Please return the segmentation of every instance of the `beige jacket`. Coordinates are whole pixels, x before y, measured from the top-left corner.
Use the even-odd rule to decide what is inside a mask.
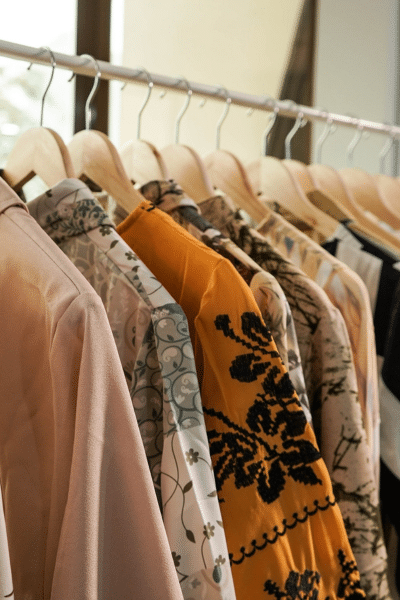
[[[160,514],[134,412],[113,338],[101,300],[80,273],[35,222],[14,192],[0,178],[0,316],[1,324],[0,367],[0,479],[16,600],[121,600],[137,598],[152,600],[183,599]]]

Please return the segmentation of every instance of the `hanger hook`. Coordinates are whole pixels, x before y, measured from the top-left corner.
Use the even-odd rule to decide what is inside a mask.
[[[227,117],[231,104],[232,100],[227,89],[224,86],[220,86],[220,90],[224,92],[226,101],[225,100],[225,105],[224,110],[216,126],[216,149],[218,150],[220,147],[221,127]]]
[[[274,101],[271,97],[267,97],[266,103],[272,101],[274,102],[273,114],[269,116],[268,122],[262,136],[262,147],[261,154],[267,156],[268,154],[268,146],[269,136],[277,118],[280,110],[279,106],[276,101]]]
[[[181,110],[178,115],[175,125],[175,143],[178,144],[179,142],[180,129],[180,125],[181,121],[189,106],[192,94],[192,90],[187,79],[183,77],[180,77],[177,83],[184,82],[187,87],[187,97],[185,102]]]
[[[85,129],[88,130],[91,128],[92,112],[91,103],[97,91],[101,74],[100,68],[98,62],[94,57],[89,54],[82,54],[79,58],[88,58],[95,64],[96,72],[93,85],[85,104]],[[73,72],[71,77],[68,81],[70,82],[76,76]]]
[[[316,155],[316,164],[322,164],[322,147],[328,136],[335,132],[337,128],[333,121],[333,117],[327,112],[327,118],[325,126],[321,134],[316,143],[315,149]]]
[[[289,132],[285,139],[285,159],[291,159],[291,143],[294,136],[300,128],[306,125],[307,121],[304,117],[304,113],[300,110],[297,117],[293,128]],[[296,104],[293,102],[294,106]]]
[[[43,124],[43,119],[45,99],[48,91],[52,82],[54,75],[55,69],[57,65],[53,51],[47,46],[44,46],[39,49],[39,55],[43,53],[43,51],[48,51],[50,55],[51,60],[51,64],[52,70],[50,78],[41,100],[41,104],[40,125],[42,128]],[[33,63],[30,63],[27,69],[28,70],[31,68]]]
[[[346,162],[348,167],[352,167],[354,160],[354,151],[356,147],[359,143],[362,138],[364,127],[359,119],[358,121],[357,130],[348,147],[346,153]]]
[[[380,173],[383,174],[385,173],[385,167],[386,159],[396,139],[396,138],[394,133],[392,129],[389,134],[389,139],[387,140],[379,154],[380,168]]]
[[[137,139],[140,140],[141,124],[141,120],[143,112],[149,101],[152,91],[154,84],[149,72],[145,69],[141,67],[140,70],[140,74],[145,74],[147,78],[148,82],[148,87],[146,96],[138,114],[137,125]]]

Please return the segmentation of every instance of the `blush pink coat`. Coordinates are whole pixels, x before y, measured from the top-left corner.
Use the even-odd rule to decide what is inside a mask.
[[[113,338],[101,300],[71,262],[37,224],[14,192],[0,178],[0,478],[15,599],[31,600],[183,600],[152,483],[136,419]]]

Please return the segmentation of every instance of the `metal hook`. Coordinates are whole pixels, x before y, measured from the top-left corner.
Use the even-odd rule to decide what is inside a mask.
[[[324,143],[330,134],[334,133],[337,129],[333,122],[333,118],[330,114],[327,119],[326,123],[321,135],[318,139],[315,146],[316,150],[316,163],[321,165],[322,161],[322,147]]]
[[[187,97],[184,105],[178,115],[175,125],[175,143],[177,144],[179,143],[180,125],[182,119],[188,108],[191,98],[192,94],[192,90],[187,79],[185,78],[180,78],[177,83],[184,82],[187,87]]]
[[[226,100],[224,110],[216,126],[216,149],[218,150],[220,147],[220,141],[221,129],[222,125],[227,117],[231,104],[232,100],[230,96],[229,95],[228,91],[224,86],[220,86],[221,91],[224,91]]]
[[[55,69],[57,65],[54,55],[51,49],[47,46],[40,47],[39,55],[43,53],[46,49],[49,53],[51,58],[51,64],[52,70],[50,78],[47,86],[43,94],[41,101],[41,105],[40,124],[41,128],[43,125],[43,119],[45,99],[48,91],[52,82],[54,75]],[[33,63],[30,63],[27,69],[28,70],[31,68]]]
[[[296,119],[295,123],[293,127],[289,132],[285,139],[285,159],[291,159],[291,142],[294,136],[300,128],[306,125],[307,121],[304,117],[304,113],[300,111]]]
[[[267,126],[263,133],[262,138],[262,145],[261,154],[267,156],[268,154],[268,141],[270,133],[274,125],[280,110],[278,105],[275,101],[275,107],[274,105],[273,113],[269,118]],[[265,102],[270,102],[273,98],[268,98]]]
[[[390,135],[390,137],[384,145],[380,153],[379,152],[380,169],[380,173],[383,174],[385,173],[385,162],[390,150],[394,144],[394,143],[396,139],[395,135],[392,130],[389,135]]]
[[[148,103],[149,102],[153,87],[154,84],[149,72],[145,69],[141,67],[140,72],[146,74],[146,75],[148,82],[148,88],[146,96],[144,101],[140,109],[138,114],[137,125],[137,138],[139,141],[140,137],[141,125],[141,120],[143,112]]]
[[[87,57],[93,61],[95,65],[96,69],[96,73],[91,91],[86,101],[85,106],[85,130],[91,130],[92,112],[91,103],[97,92],[100,78],[101,74],[100,68],[97,60],[92,56],[88,54],[82,54],[81,57]]]
[[[88,130],[91,128],[91,124],[92,110],[90,105],[97,91],[101,74],[100,68],[98,62],[94,57],[89,54],[81,54],[80,58],[86,57],[87,58],[94,62],[96,70],[96,74],[94,78],[94,82],[90,93],[86,101],[85,106],[85,129]],[[68,82],[71,82],[75,76],[73,72]]]
[[[354,160],[354,151],[356,147],[359,143],[362,137],[364,127],[359,119],[357,126],[357,130],[347,149],[346,154],[346,162],[348,167],[352,167]]]

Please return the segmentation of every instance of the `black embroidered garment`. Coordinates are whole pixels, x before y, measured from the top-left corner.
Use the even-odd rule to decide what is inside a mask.
[[[309,403],[306,391],[297,337],[289,305],[281,287],[274,276],[263,269],[256,263],[228,237],[224,237],[216,228],[201,215],[199,208],[184,192],[174,180],[149,182],[139,190],[149,200],[159,208],[170,215],[174,221],[186,229],[193,236],[229,260],[249,286],[260,310],[264,321],[270,330],[282,361],[288,370],[291,381],[296,391],[308,422],[312,421]]]
[[[282,589],[292,571],[302,572],[306,569],[320,574],[321,597],[339,598],[342,575],[338,557],[341,551],[352,561],[353,557],[339,510],[334,499],[329,476],[318,450],[313,432],[305,417],[286,371],[281,362],[269,330],[265,325],[249,289],[228,261],[200,243],[149,202],[144,202],[116,229],[185,310],[193,344],[212,458],[237,597],[241,600],[262,600],[275,597],[264,590],[265,581],[271,579]],[[356,584],[354,598],[364,598],[364,592]]]
[[[208,200],[200,205],[202,213],[215,227],[228,236],[256,262],[275,276],[283,289],[291,307],[299,342],[301,356],[316,437],[332,480],[335,496],[341,510],[348,535],[360,571],[362,585],[368,597],[372,599],[388,597],[389,593],[386,574],[387,558],[379,517],[379,499],[374,477],[373,462],[369,460],[370,453],[357,394],[357,383],[348,334],[341,314],[331,303],[324,292],[299,269],[273,249],[265,239],[229,208],[223,197]]]

